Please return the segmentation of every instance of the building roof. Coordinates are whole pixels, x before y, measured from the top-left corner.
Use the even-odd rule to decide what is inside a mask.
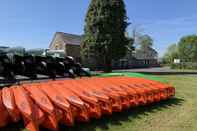
[[[80,35],[71,34],[62,32],[57,32],[55,33],[61,35],[62,38],[65,44],[78,45],[80,45],[82,38],[82,36]]]
[[[133,56],[137,59],[141,60],[148,59],[146,60],[151,59],[158,59],[158,54],[156,50],[152,48],[149,48],[145,50],[141,49],[138,49],[133,52]]]
[[[78,35],[72,34],[61,32],[56,32],[53,38],[52,42],[51,42],[49,47],[51,47],[51,46],[53,43],[56,37],[59,36],[57,37],[61,39],[62,42],[63,40],[64,44],[75,45],[80,46],[80,44],[82,40],[82,35]]]

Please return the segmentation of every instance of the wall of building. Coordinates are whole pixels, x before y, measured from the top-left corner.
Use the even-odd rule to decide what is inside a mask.
[[[92,69],[100,69],[104,67],[101,66],[97,66],[99,65],[95,62],[97,61],[91,57],[85,61],[83,59],[83,61],[81,60],[80,51],[80,45],[77,45],[72,42],[75,40],[70,41],[73,43],[65,43],[63,40],[64,39],[61,33],[56,33],[52,42],[49,48],[52,50],[63,50],[65,51],[65,55],[74,57],[77,62],[81,62],[82,63],[87,67],[91,68]],[[152,56],[152,54],[150,55],[151,57],[149,58],[145,57],[143,53],[144,52],[139,52],[135,53],[131,52],[127,52],[127,55],[123,58],[117,61],[113,61],[112,64],[113,68],[116,69],[132,68],[149,67],[158,66],[158,62],[157,59]],[[142,55],[143,59],[137,58]],[[67,41],[66,39],[65,41]]]
[[[61,37],[61,36],[57,34],[54,38],[49,48],[52,50],[65,50],[65,46],[64,42]],[[65,51],[65,53],[66,53],[66,52]]]
[[[75,58],[76,60],[76,61],[80,62],[81,61],[80,56],[80,47],[81,46],[77,45],[66,44],[65,47],[65,51],[69,57],[70,56],[71,56]]]

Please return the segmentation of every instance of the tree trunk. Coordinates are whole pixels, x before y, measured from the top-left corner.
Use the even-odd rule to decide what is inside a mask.
[[[104,72],[107,73],[113,72],[112,71],[112,61],[110,57],[106,55],[104,58],[104,63],[105,67],[104,65]]]

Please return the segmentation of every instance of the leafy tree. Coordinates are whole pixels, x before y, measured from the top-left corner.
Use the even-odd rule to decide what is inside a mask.
[[[131,32],[133,40],[133,44],[134,46],[138,46],[137,42],[138,44],[138,39],[143,35],[141,35],[143,32],[143,28],[139,25],[138,25],[134,24],[136,25],[132,24]]]
[[[143,35],[139,37],[138,40],[138,44],[140,45],[139,49],[136,50],[137,57],[147,59],[152,58],[150,59],[154,58],[157,58],[158,56],[158,54],[156,50],[152,48],[154,47],[152,47],[153,45],[153,39],[148,35]]]
[[[139,44],[141,49],[143,49],[148,48],[153,46],[153,38],[152,40],[151,36],[147,35],[143,35],[139,37],[139,41],[138,42]]]
[[[180,58],[179,57],[178,47],[177,44],[173,44],[169,46],[166,53],[164,55],[163,59],[164,63],[169,63],[167,64],[173,63],[174,59]]]
[[[86,22],[84,30],[84,35],[83,42],[81,47],[82,49],[81,53],[82,53],[83,58],[93,58],[97,63],[97,65],[101,65],[104,63],[103,67],[105,67],[104,71],[108,72],[112,71],[111,70],[112,59],[117,60],[125,56],[127,50],[127,46],[131,41],[131,39],[128,39],[125,35],[126,29],[129,24],[127,21],[127,19],[124,1],[122,0],[91,0],[85,21]]]
[[[186,36],[182,38],[181,39],[179,43],[178,42],[178,47],[181,60],[187,62],[197,62],[197,35],[188,35],[190,36]]]
[[[127,53],[128,52],[132,53],[133,49],[134,51],[135,49],[134,45],[135,39],[134,37],[130,37],[128,32],[126,32],[126,35],[125,35],[128,40],[128,45],[126,45],[127,49]]]

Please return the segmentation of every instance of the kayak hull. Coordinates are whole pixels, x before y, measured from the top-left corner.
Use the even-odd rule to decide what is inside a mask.
[[[58,130],[58,124],[64,124],[67,126],[74,126],[75,121],[84,122],[89,122],[92,118],[97,119],[101,118],[104,115],[111,115],[115,112],[120,112],[130,108],[133,108],[137,106],[144,106],[155,103],[172,98],[175,94],[175,89],[173,86],[155,81],[141,78],[137,78],[125,77],[122,76],[120,77],[98,78],[94,77],[90,78],[72,79],[54,80],[45,81],[38,83],[34,83],[22,84],[8,88],[6,87],[0,90],[0,127],[6,126],[10,122],[16,122],[22,119],[26,128],[30,131],[39,131],[40,126],[54,131]]]

